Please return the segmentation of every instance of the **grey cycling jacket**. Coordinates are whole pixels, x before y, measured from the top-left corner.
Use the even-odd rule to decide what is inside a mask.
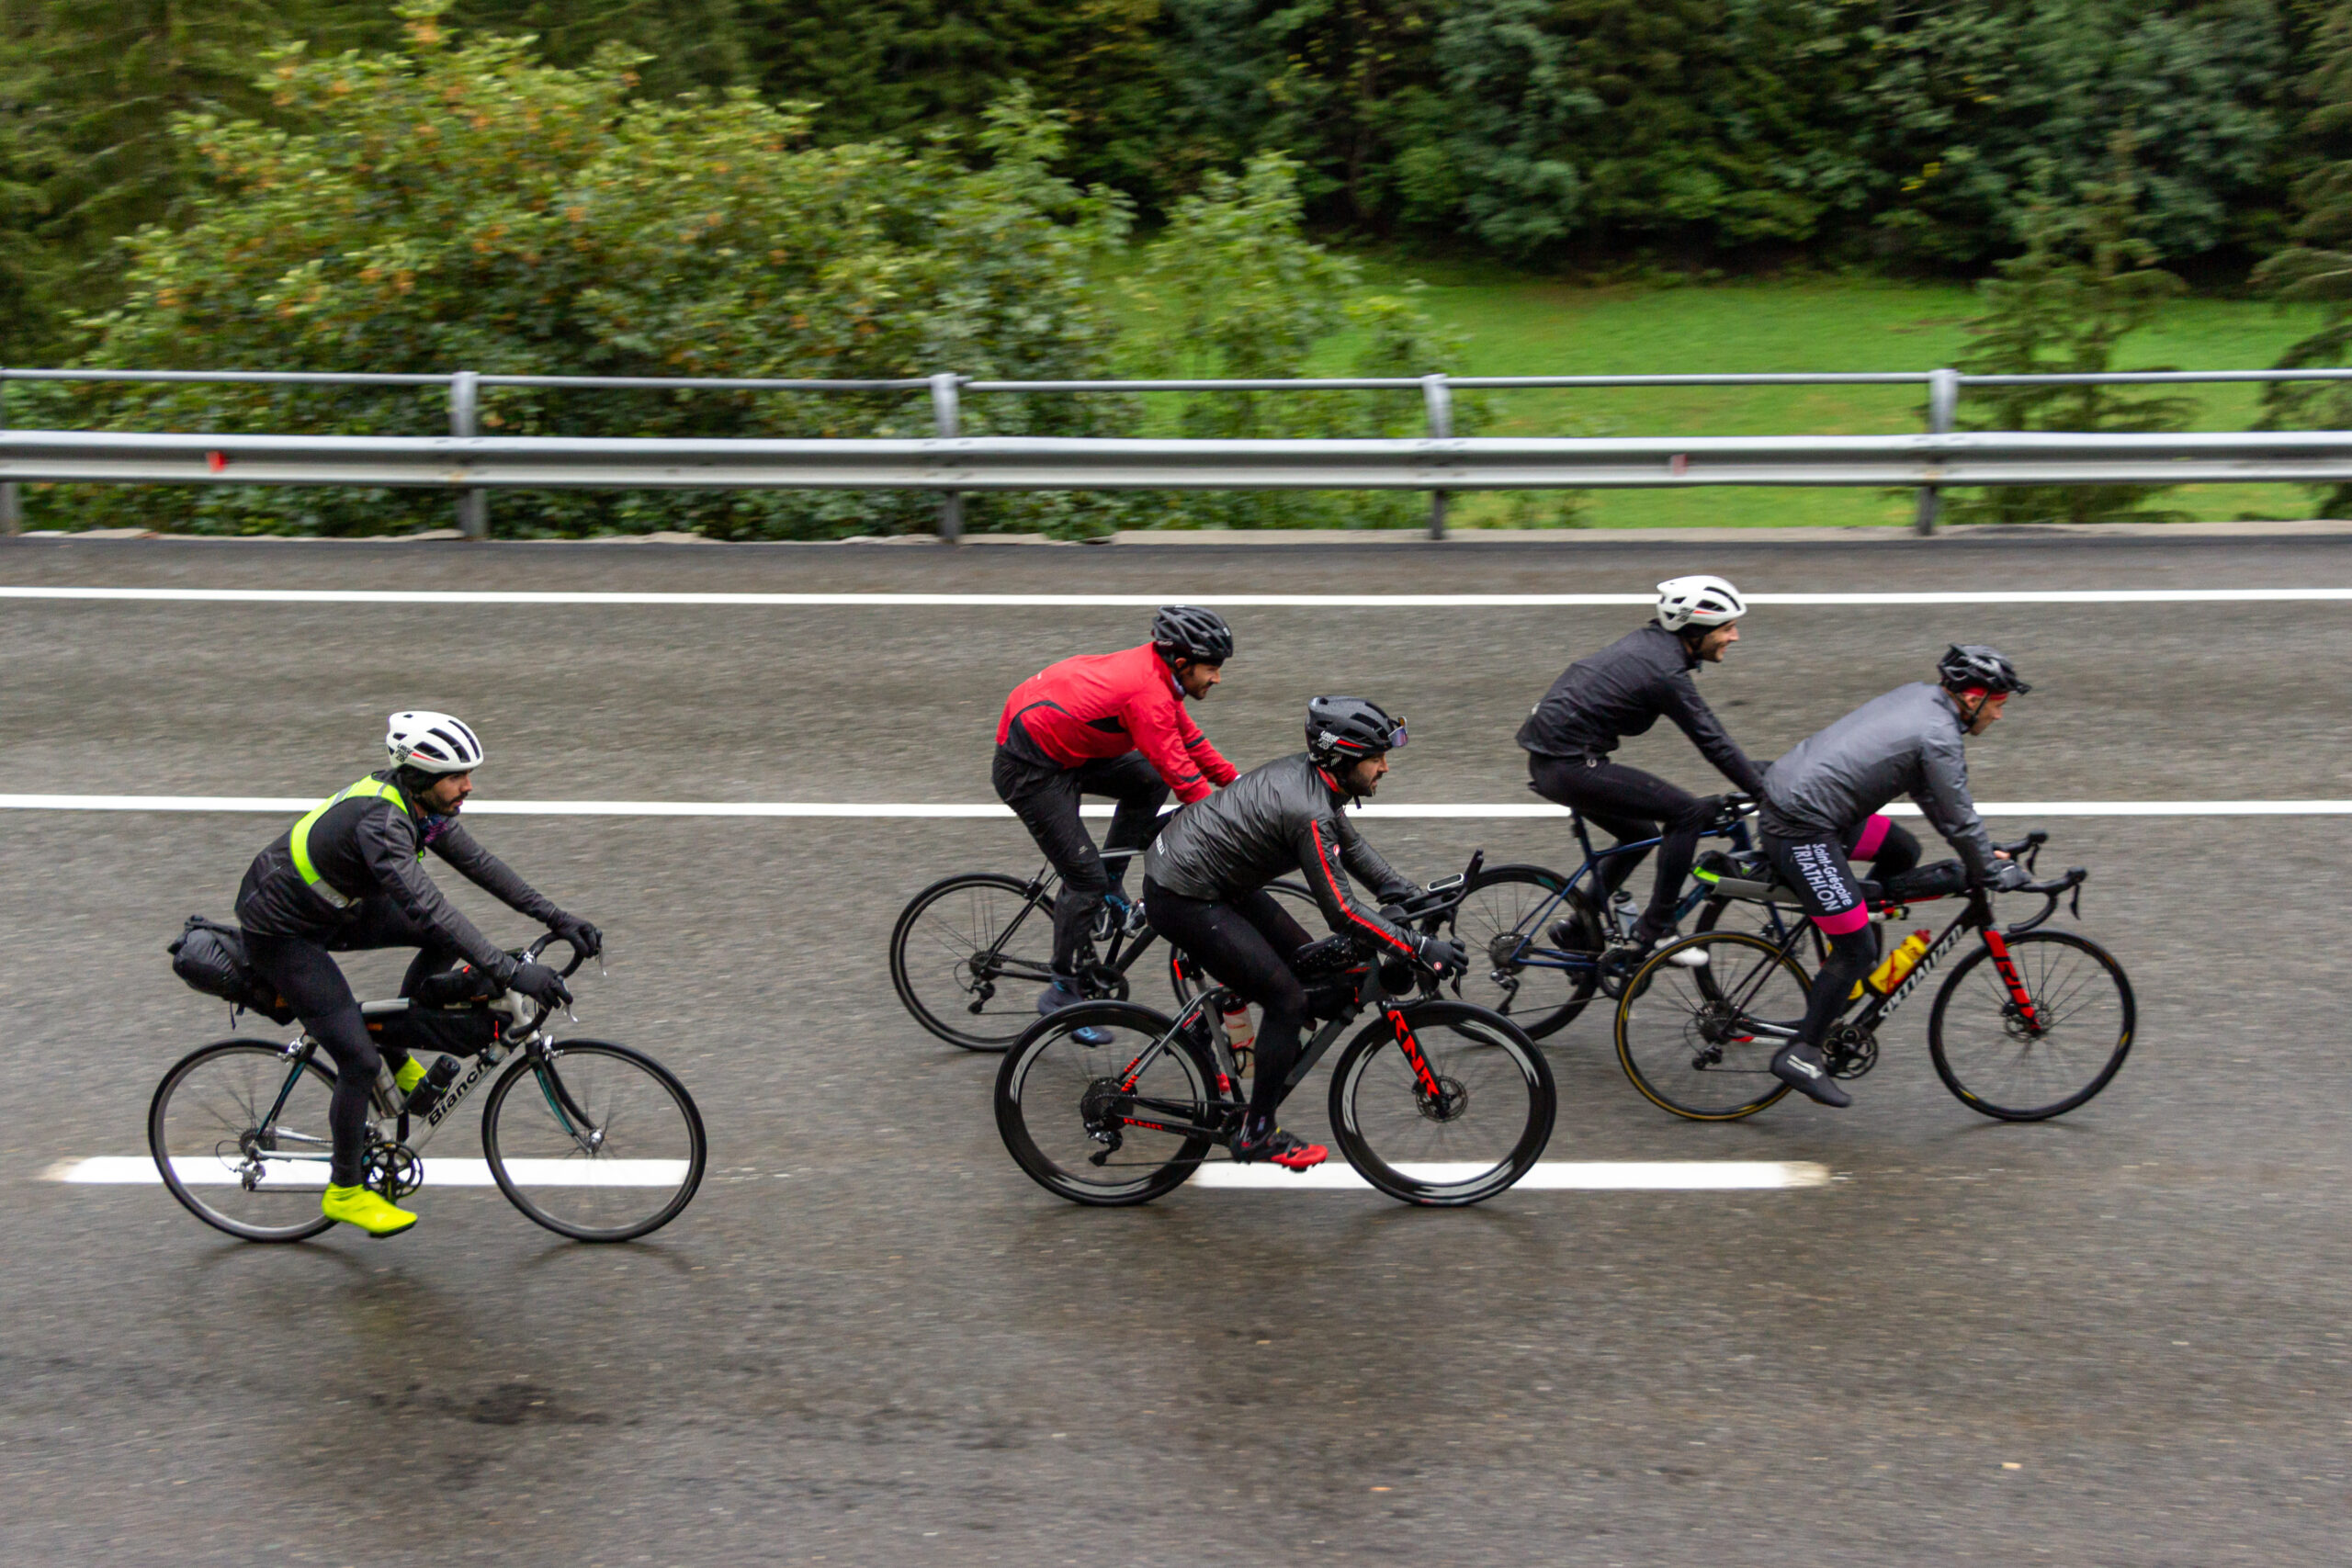
[[[1908,795],[1940,834],[1960,852],[1973,877],[1989,878],[1995,864],[1992,845],[1968,790],[1963,731],[1957,710],[1940,688],[1928,682],[1904,685],[1870,702],[1803,741],[1769,767],[1758,818],[1765,832],[1785,840],[1848,832],[1899,795]]]
[[[311,861],[329,886],[352,902],[339,908],[305,883],[291,860],[290,828],[259,853],[245,875],[235,911],[241,928],[259,935],[302,938],[329,946],[340,928],[359,919],[361,901],[379,896],[390,901],[416,927],[435,932],[454,950],[502,984],[511,977],[515,963],[444,897],[419,863],[427,847],[469,880],[513,908],[545,925],[560,913],[558,907],[473,840],[455,817],[414,816],[379,797],[351,797],[331,807],[312,827],[308,841]]]
[[[1204,800],[1185,806],[1168,819],[1147,853],[1146,876],[1172,894],[1218,903],[1250,893],[1293,871],[1302,874],[1333,931],[1364,936],[1382,947],[1410,955],[1419,950],[1414,937],[1383,917],[1362,908],[1351,897],[1340,868],[1361,881],[1385,904],[1419,891],[1364,841],[1340,808],[1341,795],[1330,775],[1303,752],[1260,766]]]

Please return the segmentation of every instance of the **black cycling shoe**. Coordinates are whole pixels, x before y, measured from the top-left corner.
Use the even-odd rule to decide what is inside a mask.
[[[1839,1088],[1830,1074],[1820,1048],[1807,1043],[1794,1043],[1781,1049],[1770,1061],[1771,1072],[1784,1083],[1821,1103],[1833,1108],[1847,1108],[1852,1103],[1851,1097]]]

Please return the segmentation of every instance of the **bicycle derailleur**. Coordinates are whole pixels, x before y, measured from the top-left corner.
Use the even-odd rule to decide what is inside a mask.
[[[1080,1100],[1082,1122],[1090,1139],[1103,1146],[1090,1157],[1090,1162],[1099,1168],[1121,1148],[1125,1137],[1121,1122],[1128,1104],[1127,1097],[1115,1078],[1100,1078],[1091,1084]]]

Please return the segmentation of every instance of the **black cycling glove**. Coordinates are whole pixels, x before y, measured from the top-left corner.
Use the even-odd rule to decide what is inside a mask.
[[[601,951],[604,942],[601,931],[595,925],[566,912],[559,911],[548,922],[549,929],[558,939],[568,943],[583,958],[595,957]]]
[[[2014,860],[1997,861],[1989,884],[1995,891],[2008,891],[2025,886],[2034,879],[2026,867]]]
[[[1423,935],[1416,938],[1416,955],[1419,962],[1442,976],[1466,972],[1468,961],[1464,948],[1459,942],[1431,935]]]
[[[537,962],[526,961],[519,964],[508,983],[510,989],[529,998],[546,1008],[552,1009],[570,1002],[572,997],[561,977],[555,970]]]

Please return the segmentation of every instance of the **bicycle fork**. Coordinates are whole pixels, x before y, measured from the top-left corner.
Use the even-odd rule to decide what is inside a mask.
[[[1984,937],[1997,973],[2010,994],[2012,1006],[2029,1032],[2037,1038],[2045,1030],[2030,994],[2023,984],[2006,940],[1999,931],[1989,925],[1984,929]]]

